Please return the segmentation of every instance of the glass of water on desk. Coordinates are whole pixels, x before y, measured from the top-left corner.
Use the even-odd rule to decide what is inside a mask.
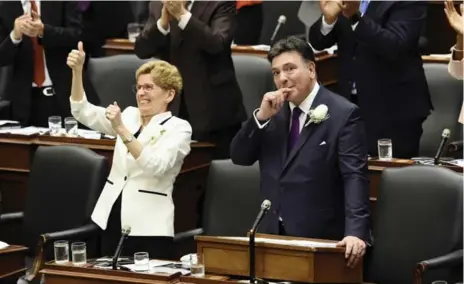
[[[76,119],[72,117],[66,117],[64,121],[65,127],[66,132],[67,136],[73,137],[77,137],[78,135],[78,123]]]
[[[137,23],[129,23],[127,26],[128,38],[130,42],[135,42],[137,38],[142,30],[143,26],[141,24]]]
[[[204,259],[204,255],[201,253],[193,253],[195,254],[190,254],[190,266],[191,276],[196,277],[204,277],[205,273]]]
[[[391,139],[379,139],[378,142],[378,152],[379,160],[382,161],[391,161],[392,159],[392,143]]]
[[[76,243],[72,243],[71,247],[72,255],[72,262],[74,266],[82,266],[86,264],[87,263],[86,248],[86,243],[84,242],[74,242]]]
[[[48,122],[50,134],[52,136],[58,136],[60,133],[62,126],[62,120],[60,116],[51,116],[48,118]]]
[[[149,256],[148,252],[138,252],[134,254],[134,260],[135,270],[141,272],[148,271],[149,269]]]
[[[54,242],[54,249],[55,263],[58,264],[65,264],[69,262],[69,245],[68,241],[60,240]]]

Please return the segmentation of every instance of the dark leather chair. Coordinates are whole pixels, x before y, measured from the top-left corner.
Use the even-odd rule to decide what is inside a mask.
[[[13,75],[13,68],[10,66],[2,66],[4,67],[0,67],[0,120],[6,120],[10,119],[11,115],[10,106],[10,102],[8,97],[6,93],[7,86]]]
[[[119,55],[89,59],[87,71],[91,81],[101,101],[101,106],[106,107],[116,101],[122,110],[129,106],[137,106],[136,97],[132,90],[132,86],[136,83],[135,74],[137,69],[143,64],[149,61],[140,59],[134,54],[122,54],[124,55]]]
[[[258,162],[252,166],[242,166],[234,165],[231,160],[214,160],[211,164],[208,176],[203,215],[203,228],[177,234],[174,241],[178,242],[199,234],[222,236],[245,236],[251,228],[256,217],[260,209],[261,201],[259,192],[260,180]]]
[[[433,280],[447,280],[451,283],[456,283],[458,279],[453,279],[453,272],[457,272],[462,280],[462,270],[463,210],[463,176],[446,168],[433,166],[414,165],[402,168],[390,168],[383,171],[381,178],[373,233],[374,239],[373,247],[365,259],[368,282],[395,284],[429,283]]]
[[[263,96],[267,92],[274,90],[275,88],[273,81],[271,69],[271,65],[266,58],[250,55],[245,55],[237,54],[232,56],[238,83],[242,92],[243,101],[248,117],[250,117],[255,109],[259,107]]]
[[[439,63],[425,63],[424,68],[429,88],[434,109],[431,114],[426,120],[423,125],[423,133],[420,145],[420,156],[426,156],[431,157],[435,156],[438,146],[440,143],[442,133],[444,128],[451,129],[451,136],[449,141],[454,141],[463,140],[462,133],[462,125],[458,123],[458,119],[462,105],[463,95],[463,81],[453,78],[448,72],[448,68],[447,64]],[[443,156],[449,155],[444,151]]]
[[[58,240],[94,240],[97,245],[100,228],[89,219],[109,173],[109,167],[107,159],[86,148],[74,146],[40,146],[35,153],[29,177],[29,183],[24,212],[0,214],[0,224],[11,222],[22,222],[22,233],[18,239],[23,239],[21,244],[31,249],[26,264],[33,258],[32,268],[25,280],[32,281],[45,260],[51,259],[53,255],[53,241]],[[98,246],[92,254],[99,254]]]

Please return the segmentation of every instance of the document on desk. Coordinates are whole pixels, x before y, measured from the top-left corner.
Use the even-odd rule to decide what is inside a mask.
[[[21,128],[13,129],[0,129],[0,134],[8,134],[23,135],[28,136],[36,134],[46,134],[44,133],[48,132],[48,128],[30,126],[30,127]]]
[[[9,245],[7,243],[0,241],[0,250],[7,248]]]
[[[285,240],[281,239],[263,238],[255,238],[255,243],[263,243],[272,244],[287,245],[291,246],[308,247],[313,247],[318,248],[316,247],[325,248],[334,248],[336,247],[336,243],[318,241],[300,240]],[[224,239],[243,241],[247,241],[250,239],[247,237],[220,237]]]

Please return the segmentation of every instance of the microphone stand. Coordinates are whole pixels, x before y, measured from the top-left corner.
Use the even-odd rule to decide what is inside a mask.
[[[255,283],[255,237],[255,230],[251,229],[249,233],[249,279],[250,283]]]

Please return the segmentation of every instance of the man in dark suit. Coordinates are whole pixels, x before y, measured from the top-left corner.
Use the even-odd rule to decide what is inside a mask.
[[[71,80],[71,72],[66,63],[67,55],[77,44],[81,35],[81,17],[77,9],[76,2],[46,1],[39,1],[13,1],[0,3],[0,66],[11,66],[13,70],[12,79],[6,86],[6,99],[11,102],[11,119],[19,121],[23,126],[31,125],[48,127],[48,116],[59,115],[63,117],[71,116],[70,110],[69,99]],[[98,104],[98,98],[86,78],[86,91],[91,101]]]
[[[271,62],[274,80],[278,90],[264,95],[261,105],[244,125],[233,140],[231,147],[231,159],[237,165],[251,165],[259,161],[260,168],[262,197],[272,201],[272,213],[267,215],[263,221],[262,227],[266,233],[314,238],[340,240],[338,246],[346,246],[346,255],[349,259],[348,265],[353,266],[365,252],[366,244],[369,239],[369,192],[367,174],[367,149],[363,124],[358,107],[344,98],[333,93],[318,84],[316,75],[314,55],[310,46],[303,39],[291,36],[276,43],[270,51],[268,57]]]
[[[432,106],[420,52],[419,41],[426,16],[427,3],[423,1],[361,1],[331,1],[321,0],[320,5],[323,16],[310,28],[309,41],[315,49],[320,50],[338,44],[339,74],[338,84],[342,95],[358,104],[365,122],[368,139],[369,155],[377,156],[377,140],[383,138],[392,138],[394,158],[410,158],[419,155],[419,145],[422,132],[422,124],[429,114]]]
[[[171,106],[171,111],[182,118],[187,119],[193,127],[193,140],[208,141],[216,144],[214,158],[228,158],[230,142],[239,129],[242,121],[246,119],[246,115],[242,99],[241,91],[237,82],[231,54],[231,44],[236,28],[236,10],[235,1],[169,1],[155,1],[150,3],[150,16],[144,29],[135,44],[135,53],[141,58],[157,57],[169,62],[178,68],[183,78],[184,88],[182,94],[175,99]]]

